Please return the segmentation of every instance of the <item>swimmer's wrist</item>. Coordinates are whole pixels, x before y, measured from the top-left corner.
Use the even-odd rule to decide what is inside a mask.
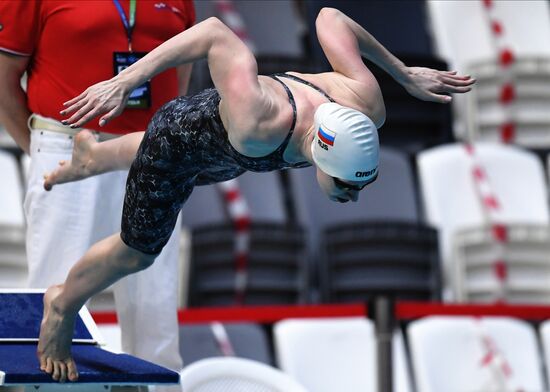
[[[131,79],[133,79],[131,75],[125,74],[121,72],[114,78],[121,89],[126,93],[128,93],[133,90],[132,86],[136,83]]]
[[[390,74],[394,80],[396,80],[399,84],[403,85],[408,83],[410,78],[410,74],[409,69],[405,64],[399,61],[399,62],[393,65],[392,70]]]
[[[123,89],[124,92],[129,94],[132,91],[147,80],[147,77],[142,76],[135,70],[130,68],[126,68],[126,69],[122,71],[114,78],[119,86]]]

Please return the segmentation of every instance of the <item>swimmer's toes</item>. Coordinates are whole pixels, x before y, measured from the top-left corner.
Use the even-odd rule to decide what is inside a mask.
[[[44,356],[39,353],[38,354],[40,365],[40,369],[41,371],[45,371],[46,369],[46,360]]]
[[[59,375],[58,380],[59,382],[63,383],[66,381],[67,377],[67,369],[66,364],[62,361],[58,361],[57,363],[59,371]]]
[[[76,381],[78,378],[78,373],[75,362],[72,360],[67,361],[68,379],[71,381]]]
[[[52,359],[48,357],[46,360],[46,373],[51,374],[53,371],[53,361]]]

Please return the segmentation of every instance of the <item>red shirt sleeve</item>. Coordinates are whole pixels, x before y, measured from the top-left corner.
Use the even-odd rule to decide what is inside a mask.
[[[12,1],[7,0],[0,0],[0,50],[19,55],[32,55],[37,41],[38,33],[40,26],[40,5],[38,0]]]

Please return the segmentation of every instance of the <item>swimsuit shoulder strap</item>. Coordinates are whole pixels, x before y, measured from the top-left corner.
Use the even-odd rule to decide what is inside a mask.
[[[285,139],[282,143],[277,149],[276,151],[281,151],[281,155],[283,153],[287,146],[293,133],[296,124],[297,116],[297,112],[295,100],[290,90],[287,85],[278,78],[277,75],[268,75],[273,79],[279,82],[284,88],[288,96],[291,105],[293,110],[293,119],[292,124],[288,133]]]
[[[288,133],[286,137],[279,147],[270,155],[274,155],[278,156],[281,161],[284,161],[284,153],[289,143],[294,131],[297,119],[297,112],[296,103],[292,93],[287,85],[283,81],[278,78],[278,76],[282,76],[286,74],[275,74],[268,76],[281,84],[285,90],[288,96],[288,98],[293,110],[293,119],[292,124]],[[310,166],[309,162],[298,162],[293,164],[292,167],[301,167]],[[327,97],[332,100],[328,95]]]
[[[294,75],[283,73],[278,73],[273,76],[275,76],[282,77],[290,79],[298,82],[308,86],[314,89],[323,95],[331,102],[336,102],[333,98],[329,96],[326,92],[317,86],[312,83]]]

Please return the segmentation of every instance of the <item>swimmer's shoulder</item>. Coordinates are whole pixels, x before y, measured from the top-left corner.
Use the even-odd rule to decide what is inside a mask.
[[[260,82],[262,95],[254,104],[253,116],[227,116],[222,100],[220,107],[220,113],[230,141],[234,148],[242,154],[251,157],[260,157],[265,156],[272,152],[281,144],[288,133],[292,123],[293,115],[293,110],[286,96],[286,92],[277,90],[281,87],[276,81],[268,77],[260,76]]]
[[[338,72],[331,71],[322,73],[312,74],[293,72],[287,72],[287,73],[301,78],[315,85],[323,90],[339,104],[353,108],[362,112],[369,116],[378,128],[384,123],[386,114],[384,102],[380,87],[376,79],[370,71],[360,80],[352,79]]]

